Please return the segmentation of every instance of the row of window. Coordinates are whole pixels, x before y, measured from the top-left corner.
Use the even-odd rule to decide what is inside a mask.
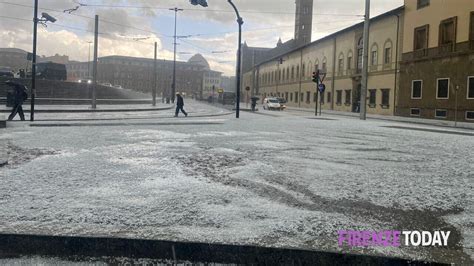
[[[450,78],[440,78],[436,80],[436,99],[440,99],[442,100],[449,99],[450,89]],[[411,99],[416,99],[414,100],[422,99],[423,95],[423,80],[413,80],[412,83],[411,95]],[[474,76],[470,76],[467,78],[466,95],[466,99],[474,99]]]
[[[443,118],[443,119],[447,118],[448,114],[448,110],[444,109],[435,109],[434,113],[434,117],[437,118]],[[411,108],[410,111],[410,115],[413,116],[420,117],[421,115],[421,109],[419,108]],[[474,111],[466,111],[465,114],[465,119],[468,120],[474,120]]]
[[[382,93],[381,101],[380,105],[384,108],[388,108],[390,105],[390,89],[380,89],[381,95]],[[369,103],[368,101],[369,108],[375,108],[377,104],[377,89],[373,89],[369,90]],[[351,105],[352,90],[344,90],[345,95],[345,99],[344,104],[347,105]],[[342,98],[343,90],[337,90],[336,93],[336,105],[342,105]]]
[[[457,25],[458,21],[456,16],[442,20],[440,23],[439,28],[438,45],[440,53],[453,52],[454,50],[454,46],[456,43]],[[429,24],[414,28],[414,50],[417,56],[428,56],[427,50],[429,46],[429,36],[430,38],[429,29]],[[474,10],[470,14],[470,24],[468,28],[470,29],[468,38],[471,44],[471,48],[474,49],[472,45],[474,41]]]
[[[308,79],[312,76],[312,72],[320,69],[319,60],[317,58],[313,69],[306,70],[306,64],[303,63],[300,71],[300,65],[288,67],[285,69],[267,72],[267,73],[260,74],[260,83],[263,85],[267,85],[272,84],[278,81],[279,82],[292,80],[300,78],[300,73],[302,78]],[[340,53],[338,59],[338,73],[342,73],[344,69],[352,70],[353,66],[353,56],[352,51],[349,51],[346,58],[343,52]],[[392,63],[392,42],[389,38],[385,43],[383,49],[384,54],[383,63],[385,65]],[[378,57],[379,49],[377,43],[374,43],[371,48],[371,66],[378,66]],[[358,55],[357,60],[357,69],[362,69],[363,43],[363,39],[360,37],[357,48]],[[327,70],[327,60],[325,57],[322,62],[321,69]],[[308,66],[312,66],[312,62],[310,62]]]
[[[305,99],[305,94],[301,93],[299,98],[299,93],[296,92],[292,93],[287,92],[283,93],[276,93],[276,95],[272,93],[268,95],[268,96],[273,97],[275,96],[280,97],[284,97],[287,102],[293,102],[298,103],[298,97],[302,102],[304,101],[307,103],[311,103],[311,92],[307,90],[306,95],[306,102]],[[344,105],[351,105],[352,93],[352,89],[346,90],[336,90],[336,105],[342,105],[342,96],[344,91],[345,97]],[[332,99],[331,96],[331,92],[323,92],[318,96],[316,92],[314,92],[312,101],[313,103],[317,101],[324,104],[325,102],[330,103]],[[390,89],[380,89],[382,95],[382,99],[381,104],[382,108],[388,108],[390,105]],[[369,90],[370,94],[369,101],[369,108],[375,108],[377,103],[376,102],[377,89]],[[267,97],[265,93],[263,98]]]

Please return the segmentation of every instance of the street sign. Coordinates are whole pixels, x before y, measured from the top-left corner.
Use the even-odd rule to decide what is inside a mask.
[[[322,83],[318,85],[318,89],[321,93],[325,93],[324,92],[326,88],[325,84]]]
[[[316,72],[319,74],[319,80],[321,83],[324,82],[325,78],[326,78],[326,74],[327,74],[325,69],[320,69]]]

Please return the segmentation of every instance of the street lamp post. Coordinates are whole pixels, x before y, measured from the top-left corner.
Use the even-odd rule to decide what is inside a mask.
[[[177,15],[178,11],[183,11],[183,9],[180,9],[176,7],[171,9],[169,9],[175,12],[174,29],[174,52],[173,71],[172,88],[171,97],[171,101],[173,104],[175,100],[176,88],[176,59],[177,39]]]
[[[32,71],[32,75],[31,94],[30,121],[34,121],[35,98],[36,92],[36,65],[37,43],[37,34],[38,12],[38,0],[35,0],[34,11],[34,16],[33,20],[34,24],[33,31],[33,46]]]
[[[370,16],[370,0],[366,0],[365,13],[364,29],[363,38],[363,65],[361,93],[360,104],[360,120],[366,120],[367,116],[367,100],[368,78],[368,70],[369,58],[368,54],[369,44],[369,38]]]
[[[56,19],[46,13],[42,13],[42,17],[40,20],[38,17],[38,0],[35,0],[34,4],[33,33],[33,48],[32,69],[31,100],[30,121],[34,121],[35,104],[36,88],[36,66],[37,44],[37,24],[41,22],[44,26],[46,22],[50,22],[55,23]]]
[[[241,78],[241,52],[242,34],[242,30],[243,20],[239,13],[239,12],[232,0],[228,0],[228,2],[233,8],[236,14],[237,18],[237,22],[239,27],[238,46],[237,56],[236,75],[236,118],[240,118],[240,110]],[[207,0],[190,0],[191,4],[196,5],[200,5],[204,7],[208,7]]]

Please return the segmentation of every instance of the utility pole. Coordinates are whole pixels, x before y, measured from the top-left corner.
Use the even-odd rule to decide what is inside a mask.
[[[241,79],[241,56],[242,30],[243,20],[239,13],[239,12],[232,0],[228,0],[228,2],[233,8],[235,12],[237,17],[237,21],[239,29],[238,46],[237,58],[236,75],[236,81],[237,79],[236,86],[237,86],[236,91],[236,118],[240,118],[240,109]]]
[[[36,65],[37,43],[37,34],[38,12],[38,0],[35,0],[34,11],[34,16],[33,20],[34,24],[33,31],[33,48],[32,69],[32,74],[31,95],[31,100],[30,121],[34,121],[35,102],[36,88]]]
[[[364,29],[363,44],[363,64],[362,77],[360,107],[360,120],[366,120],[367,112],[367,100],[368,78],[368,59],[369,37],[370,15],[370,0],[366,0],[365,15]]]
[[[152,98],[153,98],[152,101],[153,106],[156,106],[157,85],[157,42],[155,42],[154,45],[154,60],[153,81]]]
[[[169,9],[175,12],[174,31],[174,53],[173,72],[171,99],[171,101],[173,104],[175,100],[176,88],[176,59],[177,39],[177,15],[178,11],[183,11],[183,9],[180,9],[176,7],[175,8]]]
[[[91,49],[91,45],[93,42],[91,41],[86,42],[89,44],[88,59],[88,68],[87,79],[89,79],[91,75],[90,72],[90,57]]]
[[[46,13],[42,13],[42,17],[40,20],[38,17],[38,0],[35,0],[34,5],[33,31],[33,52],[32,64],[31,99],[30,121],[34,121],[35,104],[36,88],[36,65],[37,43],[37,27],[38,21],[44,25],[48,22],[54,23],[56,20],[55,18]]]
[[[92,109],[96,109],[96,100],[97,94],[96,96],[97,82],[97,76],[98,50],[98,32],[99,16],[95,14],[95,27],[94,46],[94,54],[93,71],[93,75],[92,94]]]

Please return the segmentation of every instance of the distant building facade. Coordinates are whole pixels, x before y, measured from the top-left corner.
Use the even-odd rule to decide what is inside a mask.
[[[474,1],[470,0],[440,1],[428,0],[405,0],[405,19],[404,28],[403,55],[401,65],[401,78],[398,100],[397,115],[406,116],[446,120],[469,121],[474,121]]]
[[[98,73],[97,77],[99,83],[108,83],[130,89],[148,93],[152,91],[153,85],[153,79],[154,59],[120,56],[106,56],[98,59]],[[211,70],[207,61],[202,55],[196,54],[188,62],[176,61],[176,92],[181,92],[199,99],[205,99],[205,96],[212,90],[212,86],[219,87],[222,73]],[[159,96],[170,96],[173,73],[173,61],[159,59],[157,62],[157,91]],[[92,64],[85,62],[70,62],[67,66],[69,80],[74,81],[92,76]]]
[[[53,56],[43,56],[39,58],[38,57],[38,62],[51,62],[61,64],[65,64],[65,65],[69,63],[69,56],[65,55],[62,55],[56,54]]]
[[[294,38],[283,43],[281,39],[279,39],[275,48],[251,47],[245,42],[242,46],[242,52],[241,56],[242,62],[242,79],[241,88],[242,92],[246,87],[253,89],[252,93],[254,94],[257,92],[254,90],[257,86],[257,78],[259,75],[257,68],[255,66],[274,57],[285,54],[297,48],[311,43],[313,7],[313,0],[296,0],[295,3],[296,8],[295,11],[295,27]]]
[[[21,69],[27,69],[25,68],[31,69],[31,62],[27,60],[27,56],[28,52],[20,49],[14,48],[0,48],[0,67],[3,67],[8,68],[15,72],[19,71]]]
[[[92,62],[86,62],[70,61],[66,64],[67,74],[67,80],[70,81],[76,81],[80,80],[91,79],[92,74]]]
[[[322,103],[322,109],[350,112],[358,112],[360,108],[360,103],[363,56],[363,23],[359,23],[311,43],[270,59],[257,65],[255,72],[259,74],[253,91],[260,95],[262,99],[270,96],[286,98],[288,106],[307,108],[314,108],[317,101]],[[388,115],[393,115],[396,102],[396,91],[399,79],[398,72],[398,63],[400,56],[403,28],[403,7],[390,11],[371,19],[369,38],[369,72],[367,97],[368,95],[367,107],[368,113]],[[316,84],[312,82],[312,75],[318,68],[326,73],[324,81],[327,90],[323,93],[317,96]]]
[[[236,80],[235,76],[230,77],[228,76],[222,76],[221,79],[221,88],[226,92],[236,92]]]

